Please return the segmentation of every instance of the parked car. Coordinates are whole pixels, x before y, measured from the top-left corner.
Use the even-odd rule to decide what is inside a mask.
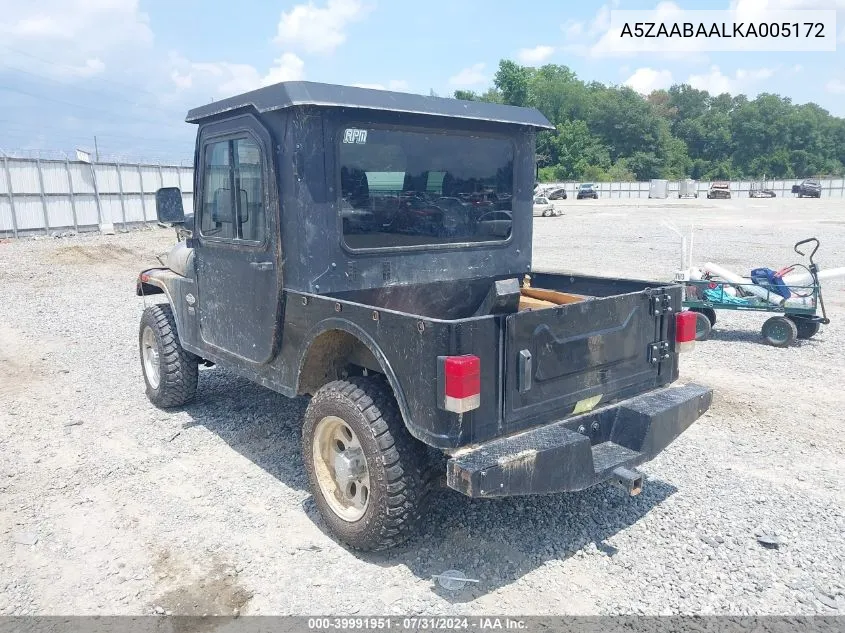
[[[566,200],[568,196],[565,188],[561,187],[547,192],[546,197],[550,200]]]
[[[244,378],[288,397],[310,395],[301,420],[275,436],[275,455],[303,464],[315,506],[327,531],[354,548],[370,550],[396,546],[413,533],[414,524],[441,516],[426,509],[429,495],[443,483],[468,497],[485,498],[578,491],[610,481],[636,496],[645,482],[637,467],[655,457],[710,408],[712,389],[684,381],[678,384],[680,355],[695,344],[695,314],[681,310],[683,287],[675,283],[540,272],[532,264],[533,222],[524,196],[514,196],[512,218],[491,216],[486,222],[512,221],[512,229],[494,238],[457,240],[378,221],[365,234],[366,221],[349,234],[335,211],[343,197],[372,209],[380,197],[366,181],[339,177],[363,165],[371,175],[394,172],[399,154],[419,172],[468,172],[489,183],[523,183],[534,177],[533,161],[511,159],[535,155],[535,130],[554,128],[538,110],[480,102],[458,117],[449,100],[308,82],[284,82],[191,110],[186,120],[197,125],[195,232],[174,246],[166,264],[141,270],[134,290],[139,297],[161,296],[143,309],[137,339],[146,394],[154,406],[180,409],[196,396],[200,365],[228,370],[215,378],[237,398]],[[388,203],[426,229],[449,221],[443,209],[461,210],[452,200],[435,206],[408,191]],[[183,193],[173,187],[156,191],[158,222],[185,227]],[[233,416],[232,425],[248,424],[247,416]],[[334,138],[346,139],[339,152]]]
[[[576,197],[577,200],[590,198],[594,199],[598,199],[598,193],[595,188],[593,183],[583,183],[579,185]]]
[[[533,216],[550,217],[558,215],[553,204],[545,197],[535,197],[533,203]]]
[[[810,178],[812,179],[806,179],[799,185],[793,185],[792,190],[792,194],[797,194],[799,198],[804,197],[810,197],[821,198],[821,183],[816,179]]]
[[[506,211],[488,211],[477,219],[477,232],[479,237],[500,238],[506,239],[511,233],[513,221],[511,212]]]
[[[729,183],[724,181],[717,181],[712,183],[706,197],[709,199],[731,199],[731,193]]]
[[[764,183],[751,183],[749,193],[749,198],[772,198],[776,197],[776,193],[771,189],[766,187]]]

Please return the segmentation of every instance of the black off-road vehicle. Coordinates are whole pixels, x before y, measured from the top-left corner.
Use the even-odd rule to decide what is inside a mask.
[[[695,337],[694,313],[681,313],[681,288],[675,284],[536,272],[531,268],[535,130],[552,127],[536,110],[295,81],[276,85],[191,110],[187,120],[198,125],[193,216],[184,217],[182,194],[175,188],[157,192],[158,219],[175,225],[189,238],[176,244],[163,267],[142,271],[137,284],[138,295],[162,293],[168,301],[145,308],[138,341],[148,397],[158,407],[181,407],[195,396],[199,363],[219,365],[287,396],[312,395],[302,424],[302,455],[317,506],[333,532],[344,542],[362,549],[384,548],[404,540],[422,513],[424,497],[440,481],[473,498],[579,490],[604,481],[615,481],[635,495],[643,483],[634,467],[654,457],[710,406],[711,390],[697,385],[669,386],[678,378],[678,351]]]

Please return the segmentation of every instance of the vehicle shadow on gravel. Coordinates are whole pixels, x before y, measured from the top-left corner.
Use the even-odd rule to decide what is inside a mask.
[[[420,580],[431,581],[433,576],[454,569],[479,582],[467,585],[462,591],[447,591],[432,583],[433,591],[452,603],[470,602],[514,582],[537,568],[580,555],[591,555],[613,558],[619,551],[606,541],[622,530],[634,524],[674,493],[676,488],[660,480],[648,480],[641,494],[633,498],[607,484],[576,493],[483,500],[473,500],[446,488],[436,493],[422,522],[419,535],[404,546],[386,552],[356,553],[360,558],[381,566],[405,565]]]
[[[647,480],[641,494],[632,498],[607,483],[578,493],[485,500],[473,500],[446,488],[433,493],[418,532],[406,545],[388,551],[372,553],[352,551],[357,558],[382,567],[404,566],[420,579],[430,583],[433,575],[455,568],[480,582],[471,584],[461,591],[449,592],[432,583],[433,591],[451,602],[460,603],[474,600],[513,582],[545,564],[578,555],[615,556],[618,550],[605,542],[622,530],[634,524],[674,493],[676,488],[658,479]],[[308,480],[301,463],[301,420],[308,402],[306,398],[290,399],[217,368],[202,372],[196,401],[184,408],[194,423],[216,434],[232,448],[290,488],[307,492]],[[319,530],[331,537],[310,496],[302,502],[303,510]]]
[[[735,330],[713,329],[709,335],[708,340],[727,342],[741,342],[758,344],[767,347],[772,347],[762,336],[759,330]],[[808,345],[812,346],[815,342],[811,340],[799,340],[793,342],[789,347],[800,347]]]

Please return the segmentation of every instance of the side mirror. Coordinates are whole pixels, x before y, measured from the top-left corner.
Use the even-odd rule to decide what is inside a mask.
[[[185,216],[183,207],[182,194],[179,188],[175,187],[160,188],[156,193],[156,209],[158,221],[162,223],[171,224],[181,224],[185,222]]]

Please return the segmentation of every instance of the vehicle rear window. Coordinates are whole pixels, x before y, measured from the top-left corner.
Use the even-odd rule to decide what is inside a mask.
[[[346,128],[341,130],[340,156],[340,212],[345,244],[352,249],[405,247],[507,240],[511,235],[514,146],[509,140],[492,137],[374,128]]]

